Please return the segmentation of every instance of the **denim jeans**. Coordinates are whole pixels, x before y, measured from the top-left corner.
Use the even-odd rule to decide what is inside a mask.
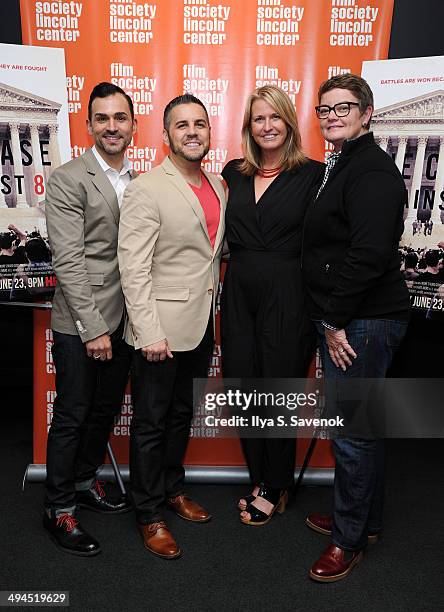
[[[366,544],[368,534],[375,534],[381,531],[384,490],[384,440],[345,438],[338,438],[333,441],[333,450],[336,462],[334,486],[334,503],[332,537],[333,543],[343,549],[353,551],[362,549]],[[407,323],[402,321],[374,319],[355,319],[345,329],[348,341],[358,356],[345,372],[340,368],[336,367],[330,357],[325,338],[325,327],[319,322],[315,322],[319,336],[321,354],[325,378],[384,378],[392,361],[395,350],[399,345],[406,331]]]

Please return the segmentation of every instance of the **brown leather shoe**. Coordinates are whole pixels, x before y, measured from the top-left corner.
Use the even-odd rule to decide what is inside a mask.
[[[313,580],[320,582],[332,582],[340,580],[347,577],[352,570],[354,566],[358,564],[363,558],[363,551],[347,552],[332,543],[324,552],[311,568],[309,575]]]
[[[146,524],[137,524],[144,542],[144,546],[151,552],[156,555],[166,559],[171,559],[178,558],[182,553],[172,535],[166,525],[162,520],[161,522]]]
[[[332,515],[323,515],[316,513],[314,513],[307,516],[306,521],[306,525],[312,530],[325,535],[331,535],[332,529],[332,521],[333,523]],[[368,544],[375,544],[378,540],[378,534],[369,534],[368,537]]]
[[[183,519],[195,522],[202,522],[200,523],[208,522],[211,518],[211,514],[196,502],[183,495],[179,495],[175,497],[167,499],[167,506]]]

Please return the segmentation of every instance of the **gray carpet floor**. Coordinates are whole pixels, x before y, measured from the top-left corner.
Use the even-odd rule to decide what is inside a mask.
[[[345,581],[329,584],[316,584],[307,577],[308,569],[328,543],[328,538],[311,532],[303,523],[308,511],[329,510],[331,495],[330,487],[302,487],[283,515],[274,517],[265,527],[248,527],[239,522],[235,501],[246,489],[237,485],[192,485],[187,492],[211,510],[215,518],[208,524],[192,524],[166,512],[167,522],[184,552],[180,559],[168,561],[157,558],[144,549],[132,513],[106,517],[83,509],[78,513],[82,523],[101,543],[102,553],[95,558],[79,558],[59,552],[41,527],[43,485],[29,483],[22,493],[21,482],[26,465],[32,460],[31,419],[25,413],[15,418],[3,421],[0,436],[1,495],[0,500],[0,590],[65,590],[70,592],[70,609],[74,611],[179,611],[241,610],[245,612],[263,610],[300,611],[425,611],[441,609],[444,596],[444,535],[442,524],[444,514],[443,445],[440,440],[388,441],[387,489],[384,532],[378,544],[368,547],[363,561]]]

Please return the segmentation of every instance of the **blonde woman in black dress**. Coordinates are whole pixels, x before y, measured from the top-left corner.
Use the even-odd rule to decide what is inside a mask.
[[[228,185],[229,195],[226,213],[226,235],[230,251],[230,257],[223,287],[221,320],[223,372],[225,378],[284,378],[305,377],[314,349],[313,333],[305,312],[301,278],[300,261],[303,219],[310,198],[314,196],[323,173],[323,165],[304,157],[295,110],[287,94],[277,87],[266,85],[252,92],[247,101],[242,130],[243,159],[229,161],[222,173]],[[243,439],[242,444],[253,487],[252,493],[239,501],[241,522],[251,525],[262,525],[268,522],[276,511],[285,510],[288,489],[294,484],[295,439]]]

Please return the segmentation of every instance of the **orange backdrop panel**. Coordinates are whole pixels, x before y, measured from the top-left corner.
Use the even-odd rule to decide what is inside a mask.
[[[313,110],[318,85],[325,79],[342,72],[361,73],[362,60],[383,59],[387,57],[394,0],[191,0],[111,0],[57,1],[21,0],[23,44],[61,47],[65,49],[72,149],[72,156],[79,156],[91,143],[85,130],[89,92],[96,83],[106,80],[119,85],[132,96],[140,128],[128,153],[137,171],[144,172],[161,162],[165,154],[161,138],[163,108],[170,99],[184,92],[194,93],[206,103],[212,126],[212,146],[204,162],[207,169],[219,173],[228,160],[240,155],[240,131],[244,101],[252,88],[272,82],[287,91],[296,107],[304,148],[309,156],[323,160],[329,146],[321,139]],[[50,352],[51,336],[48,313],[36,312],[35,319],[35,394],[34,462],[44,464],[46,435],[55,391]],[[186,458],[188,464],[239,465],[244,463],[237,440],[192,439]],[[112,442],[120,463],[127,461],[128,427],[131,415],[131,397],[128,389],[120,422],[116,424]],[[329,446],[323,443],[317,446],[311,465],[328,466],[333,464]],[[217,343],[210,373],[214,377],[220,374],[220,347]],[[298,452],[299,462],[307,443],[301,440]]]

